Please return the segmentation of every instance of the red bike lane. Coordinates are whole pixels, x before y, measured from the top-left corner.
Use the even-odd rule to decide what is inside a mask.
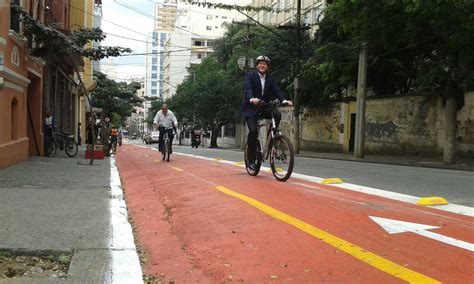
[[[474,242],[473,218],[346,190],[340,188],[294,179],[284,183],[276,181],[270,174],[263,172],[257,177],[249,177],[243,168],[212,161],[172,154],[171,163],[163,162],[157,152],[148,148],[124,145],[117,154],[116,161],[122,180],[130,215],[135,225],[140,246],[146,253],[145,274],[160,275],[165,279],[173,279],[178,283],[196,282],[209,283],[232,281],[243,281],[252,283],[275,282],[317,283],[322,282],[363,283],[395,283],[402,282],[425,283],[464,283],[473,282],[474,255],[472,251],[440,241],[437,235],[470,243]],[[434,239],[412,232],[389,234],[369,217],[377,217],[440,227],[428,231],[436,235]]]

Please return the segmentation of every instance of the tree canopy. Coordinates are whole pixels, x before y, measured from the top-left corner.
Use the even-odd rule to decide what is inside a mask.
[[[113,125],[119,126],[124,125],[125,120],[129,117],[134,110],[134,107],[139,106],[142,101],[136,94],[138,89],[140,89],[140,83],[133,82],[129,84],[122,82],[117,82],[106,77],[106,75],[100,72],[94,72],[94,78],[97,82],[97,86],[92,95],[93,106],[102,109],[102,113],[104,117],[109,117]]]

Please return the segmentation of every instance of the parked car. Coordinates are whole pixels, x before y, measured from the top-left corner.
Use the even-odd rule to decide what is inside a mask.
[[[158,143],[159,139],[159,131],[154,131],[156,132],[151,132],[150,134],[145,141],[146,144]]]

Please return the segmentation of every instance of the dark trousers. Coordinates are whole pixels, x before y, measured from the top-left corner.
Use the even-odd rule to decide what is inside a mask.
[[[246,120],[249,131],[247,140],[248,146],[248,158],[249,162],[255,162],[257,157],[258,123],[258,119],[271,119],[271,109],[262,109],[258,115],[254,117],[247,117]],[[278,128],[281,118],[281,114],[278,109],[274,109],[273,114],[275,119],[276,127]]]
[[[173,129],[168,129],[167,131],[165,127],[160,127],[159,130],[159,150],[160,152],[163,151],[164,141],[164,134],[167,133],[170,140],[170,144],[171,152],[169,153],[172,153],[172,145],[174,137],[173,133]]]

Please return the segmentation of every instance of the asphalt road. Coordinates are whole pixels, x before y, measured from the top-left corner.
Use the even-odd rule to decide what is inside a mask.
[[[312,158],[296,157],[294,172],[324,178],[338,177],[349,183],[400,193],[423,197],[432,196],[440,196],[446,198],[450,203],[474,207],[474,172],[417,167],[370,163]],[[234,150],[201,148],[197,149],[193,149],[188,146],[178,146],[174,145],[174,150],[178,152],[212,158],[221,158],[225,160],[238,162],[243,160],[243,155],[241,151]],[[137,141],[130,141],[134,144],[141,144]],[[157,147],[156,143],[147,147]]]

